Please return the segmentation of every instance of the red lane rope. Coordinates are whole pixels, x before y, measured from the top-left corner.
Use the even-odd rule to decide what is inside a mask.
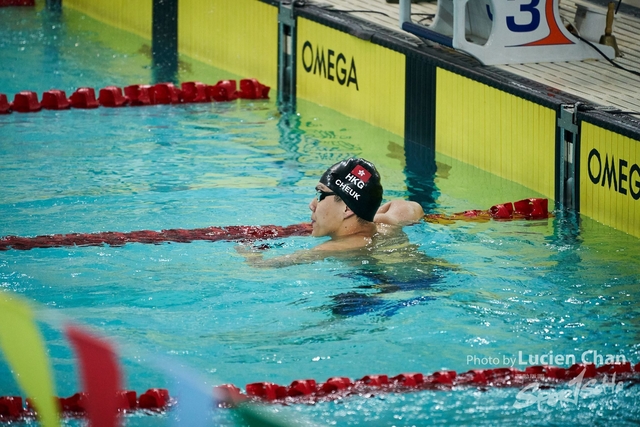
[[[121,391],[118,395],[118,411],[124,413],[129,413],[142,410],[149,412],[160,412],[169,408],[174,403],[170,397],[167,389],[155,388],[148,390],[138,397],[136,391]],[[37,414],[34,409],[31,399],[27,398],[25,407],[21,396],[0,396],[0,422],[10,422],[21,420],[36,418]],[[86,415],[87,407],[87,394],[83,392],[79,392],[67,398],[56,397],[60,414],[66,417],[81,417]]]
[[[271,225],[265,226],[244,226],[212,227],[196,229],[171,229],[158,232],[149,230],[126,232],[105,232],[99,233],[42,235],[34,237],[8,236],[0,238],[0,251],[12,249],[17,250],[29,250],[35,248],[45,248],[75,246],[100,246],[104,245],[121,246],[127,243],[137,243],[158,244],[164,242],[177,242],[186,243],[199,240],[215,241],[224,240],[230,241],[259,240],[293,236],[309,235],[311,231],[311,224],[298,224],[284,227]],[[449,224],[457,220],[476,221],[524,219],[539,219],[548,218],[552,216],[548,211],[548,199],[530,198],[511,203],[511,202],[496,205],[485,211],[473,210],[450,215],[440,214],[425,215],[424,220],[432,223]]]
[[[523,371],[510,367],[478,370],[472,370],[459,374],[454,371],[439,371],[427,376],[420,373],[403,373],[390,378],[386,375],[368,375],[354,381],[347,377],[332,377],[322,384],[317,384],[314,379],[295,380],[288,387],[268,382],[251,383],[246,386],[246,393],[242,393],[239,388],[231,384],[226,384],[215,388],[226,398],[222,404],[233,405],[248,400],[288,404],[301,403],[310,404],[355,395],[410,392],[426,390],[449,390],[453,387],[523,387],[534,382],[550,385],[559,384],[576,378],[582,375],[584,379],[603,378],[607,375],[613,375],[614,380],[627,381],[638,380],[640,376],[640,362],[632,367],[630,362],[607,364],[598,367],[593,364],[575,364],[568,368],[552,366],[529,366]]]
[[[603,379],[612,376],[612,383],[616,381],[638,381],[640,376],[640,362],[633,367],[630,362],[606,364],[599,367],[593,364],[575,364],[568,368],[552,366],[529,366],[523,371],[510,367],[490,369],[472,370],[459,374],[454,371],[440,371],[427,375],[420,373],[405,373],[390,377],[386,375],[367,375],[355,381],[347,377],[332,377],[320,385],[314,379],[295,380],[288,387],[268,382],[248,383],[244,393],[237,387],[231,384],[226,384],[213,388],[220,407],[228,407],[247,401],[287,404],[312,404],[323,401],[329,401],[353,395],[377,395],[381,393],[402,393],[429,390],[450,390],[454,387],[522,387],[535,382],[549,386],[558,385],[576,378],[582,375],[582,379]],[[153,387],[138,397],[135,391],[121,391],[118,396],[119,411],[126,413],[142,410],[152,413],[170,409],[176,402],[170,395],[167,389]],[[26,399],[26,407],[23,407],[23,399],[19,396],[0,396],[0,422],[10,422],[36,416],[29,398]],[[80,417],[86,414],[87,393],[79,392],[67,398],[57,398],[59,409],[63,416],[72,417]]]
[[[0,252],[11,249],[18,250],[28,250],[36,248],[46,248],[80,246],[100,246],[104,245],[121,246],[127,243],[159,244],[165,242],[187,243],[200,240],[211,241],[249,241],[296,236],[305,236],[311,234],[311,225],[304,223],[286,226],[269,225],[265,226],[241,226],[211,227],[195,229],[171,229],[159,231],[146,230],[127,232],[78,233],[49,235],[43,235],[32,237],[8,236],[0,238]]]
[[[17,6],[35,6],[35,0],[0,0],[0,7]]]
[[[221,80],[214,85],[210,85],[200,82],[182,82],[180,89],[172,83],[160,83],[153,85],[130,85],[122,89],[116,86],[108,86],[99,90],[97,99],[94,88],[86,87],[78,88],[68,99],[64,91],[54,89],[44,92],[40,102],[36,93],[32,91],[22,91],[15,94],[13,102],[9,102],[5,94],[0,93],[0,114],[9,114],[13,111],[25,113],[30,112],[37,112],[43,109],[56,110],[63,110],[71,108],[82,109],[89,109],[102,107],[115,107],[186,103],[217,102],[231,101],[239,98],[244,99],[268,99],[270,87],[261,83],[256,79],[241,79],[239,91],[235,80]]]
[[[470,210],[449,215],[445,214],[429,214],[424,216],[425,222],[444,224],[450,224],[456,221],[461,221],[485,222],[492,219],[497,220],[507,220],[524,219],[528,220],[543,219],[553,217],[553,214],[548,211],[548,199],[542,198],[530,198],[511,203],[511,202],[495,205],[487,210]]]

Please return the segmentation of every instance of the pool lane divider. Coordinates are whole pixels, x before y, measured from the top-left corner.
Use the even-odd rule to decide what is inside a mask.
[[[35,6],[35,0],[0,0],[0,7],[17,6]]]
[[[233,407],[243,403],[308,404],[343,399],[352,396],[375,396],[381,393],[403,393],[423,391],[444,391],[456,388],[475,387],[480,389],[524,387],[535,382],[545,389],[567,383],[573,385],[584,380],[597,381],[615,386],[640,381],[640,362],[633,367],[630,362],[607,364],[598,367],[594,364],[575,364],[568,368],[553,366],[529,366],[523,371],[510,367],[471,370],[460,374],[453,370],[433,372],[430,376],[419,373],[405,373],[390,377],[386,375],[368,375],[356,380],[345,377],[331,377],[323,383],[318,383],[313,379],[294,380],[290,385],[284,386],[269,382],[260,382],[247,384],[244,391],[232,384],[226,384],[214,387],[211,394],[212,400],[218,407]],[[162,413],[180,402],[170,396],[169,390],[162,388],[152,388],[138,396],[135,391],[125,390],[117,392],[118,411],[125,414],[143,410],[146,414]],[[28,397],[24,407],[22,396],[0,396],[0,422],[10,422],[37,417],[33,407]],[[63,416],[76,418],[86,416],[88,398],[86,393],[78,392],[67,398],[56,397],[56,401]]]
[[[146,391],[138,396],[135,391],[127,390],[118,391],[116,397],[118,413],[130,413],[138,411],[144,411],[148,413],[161,412],[174,405],[167,389],[153,388]],[[27,398],[23,401],[22,396],[0,396],[0,422],[11,422],[21,420],[37,418],[37,412],[31,399]],[[64,416],[71,418],[86,416],[89,400],[86,392],[79,392],[67,397],[55,397],[59,412]]]
[[[307,223],[284,226],[269,225],[265,226],[240,226],[212,227],[193,229],[171,229],[159,231],[146,230],[126,232],[75,233],[67,234],[43,235],[32,237],[7,236],[0,239],[0,251],[11,249],[18,250],[28,250],[36,248],[46,248],[80,246],[100,246],[104,245],[117,246],[122,246],[128,243],[158,244],[166,242],[187,243],[194,241],[236,241],[240,242],[299,236],[306,236],[311,234],[312,226]]]
[[[210,85],[200,82],[182,82],[179,88],[172,83],[160,83],[153,85],[132,85],[122,88],[115,86],[108,86],[99,90],[97,99],[94,88],[88,87],[78,88],[68,99],[64,91],[55,89],[44,92],[40,101],[34,91],[22,91],[14,95],[13,102],[9,102],[7,95],[0,93],[0,114],[9,114],[14,111],[24,113],[42,111],[40,110],[92,109],[100,106],[114,108],[128,106],[214,102],[225,102],[240,99],[269,99],[269,87],[252,78],[240,80],[239,90],[235,80],[221,80],[214,85]]]
[[[28,250],[38,248],[47,248],[81,246],[122,246],[128,243],[159,244],[165,242],[188,243],[195,241],[251,241],[298,236],[309,236],[313,228],[307,223],[284,226],[269,225],[261,226],[240,226],[212,227],[193,229],[171,229],[159,231],[146,230],[125,232],[74,233],[68,234],[42,235],[31,237],[7,236],[0,238],[0,251],[5,251],[10,249],[19,250]],[[479,222],[494,220],[502,221],[522,219],[529,220],[544,219],[554,216],[548,210],[548,199],[530,198],[511,203],[509,202],[496,205],[487,210],[471,210],[450,215],[444,214],[426,214],[423,219],[427,222],[441,224],[450,224],[459,220]]]
[[[596,380],[608,381],[609,374],[612,379],[607,384],[613,383],[636,382],[640,379],[640,362],[633,367],[630,362],[605,364],[597,368],[595,364],[575,364],[568,368],[553,366],[529,366],[523,371],[510,367],[487,369],[475,369],[460,374],[451,370],[434,372],[430,376],[419,373],[404,373],[391,377],[387,375],[367,375],[354,381],[347,377],[331,377],[326,382],[319,384],[313,379],[295,380],[288,387],[269,382],[262,382],[247,384],[244,393],[237,387],[231,384],[225,384],[214,388],[216,395],[226,397],[220,404],[233,405],[247,401],[269,402],[287,404],[312,404],[323,401],[331,401],[355,395],[364,396],[373,396],[382,393],[402,393],[429,390],[435,391],[466,387],[488,388],[493,387],[523,387],[536,382],[543,387],[550,387],[571,381]]]
[[[555,216],[548,211],[548,199],[544,198],[530,198],[514,202],[508,202],[495,205],[487,210],[470,210],[449,215],[445,214],[426,214],[423,219],[427,222],[441,224],[450,224],[456,221],[479,222],[485,222],[491,219],[501,221],[524,219],[525,220],[534,220],[545,219]]]

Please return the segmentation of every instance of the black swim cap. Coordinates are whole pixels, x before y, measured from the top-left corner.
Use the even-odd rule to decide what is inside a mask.
[[[320,182],[328,187],[339,196],[354,213],[359,217],[372,222],[382,200],[383,189],[380,182],[380,176],[373,164],[364,159],[350,158],[332,166],[320,177]]]

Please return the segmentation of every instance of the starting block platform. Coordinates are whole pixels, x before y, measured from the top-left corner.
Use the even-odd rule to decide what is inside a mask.
[[[543,62],[574,61],[589,59],[604,59],[601,55],[606,55],[610,60],[615,58],[614,48],[596,43],[587,43],[570,33],[562,23],[558,8],[559,0],[501,0],[497,1],[485,0],[438,0],[436,14],[432,23],[428,26],[413,22],[411,18],[411,0],[400,0],[399,21],[402,29],[419,37],[433,41],[466,53],[476,58],[485,65],[518,64]]]

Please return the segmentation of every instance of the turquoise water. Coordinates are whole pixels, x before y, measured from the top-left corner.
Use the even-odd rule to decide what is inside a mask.
[[[424,223],[405,228],[411,251],[394,251],[381,258],[365,256],[347,261],[334,259],[282,269],[258,270],[246,265],[232,242],[59,248],[0,252],[0,288],[36,302],[55,374],[57,394],[67,397],[79,390],[73,355],[52,314],[90,326],[118,344],[126,374],[126,387],[141,392],[151,387],[172,387],[169,378],[153,364],[157,355],[194,369],[208,385],[270,381],[285,385],[296,379],[313,378],[321,382],[332,376],[359,378],[367,374],[479,369],[505,366],[504,360],[522,355],[527,364],[529,356],[598,354],[623,356],[634,364],[640,361],[638,292],[640,240],[588,220],[561,214],[550,220],[439,225]],[[286,225],[309,221],[308,207],[318,178],[328,165],[351,155],[368,157],[381,168],[386,197],[412,197],[431,212],[454,212],[535,195],[529,190],[438,155],[436,169],[415,167],[418,149],[398,137],[301,101],[299,116],[289,120],[279,115],[273,101],[229,103],[0,115],[0,236],[269,224]],[[629,383],[620,391],[582,397],[575,403],[514,408],[519,389],[459,389],[447,391],[359,396],[313,405],[270,406],[267,411],[295,420],[295,424],[381,425],[633,425],[640,421],[638,386]],[[71,92],[74,87],[151,82],[153,77],[142,39],[121,34],[120,51],[95,36],[102,26],[67,10],[53,25],[45,13],[7,7],[0,10],[0,57],[8,59],[0,69],[0,92],[10,94],[25,89],[41,91],[56,87]],[[267,258],[311,247],[321,241],[306,236],[271,241]],[[215,82],[225,73],[185,59],[179,79]],[[165,426],[173,415],[136,415],[126,418],[128,426]],[[21,394],[5,361],[0,359],[0,395]],[[212,415],[218,425],[232,423],[232,414],[226,409]],[[486,194],[476,194],[458,183],[485,183]],[[442,259],[456,268],[444,268],[433,262]],[[55,41],[46,26],[55,25]],[[23,64],[37,64],[20,73]]]

